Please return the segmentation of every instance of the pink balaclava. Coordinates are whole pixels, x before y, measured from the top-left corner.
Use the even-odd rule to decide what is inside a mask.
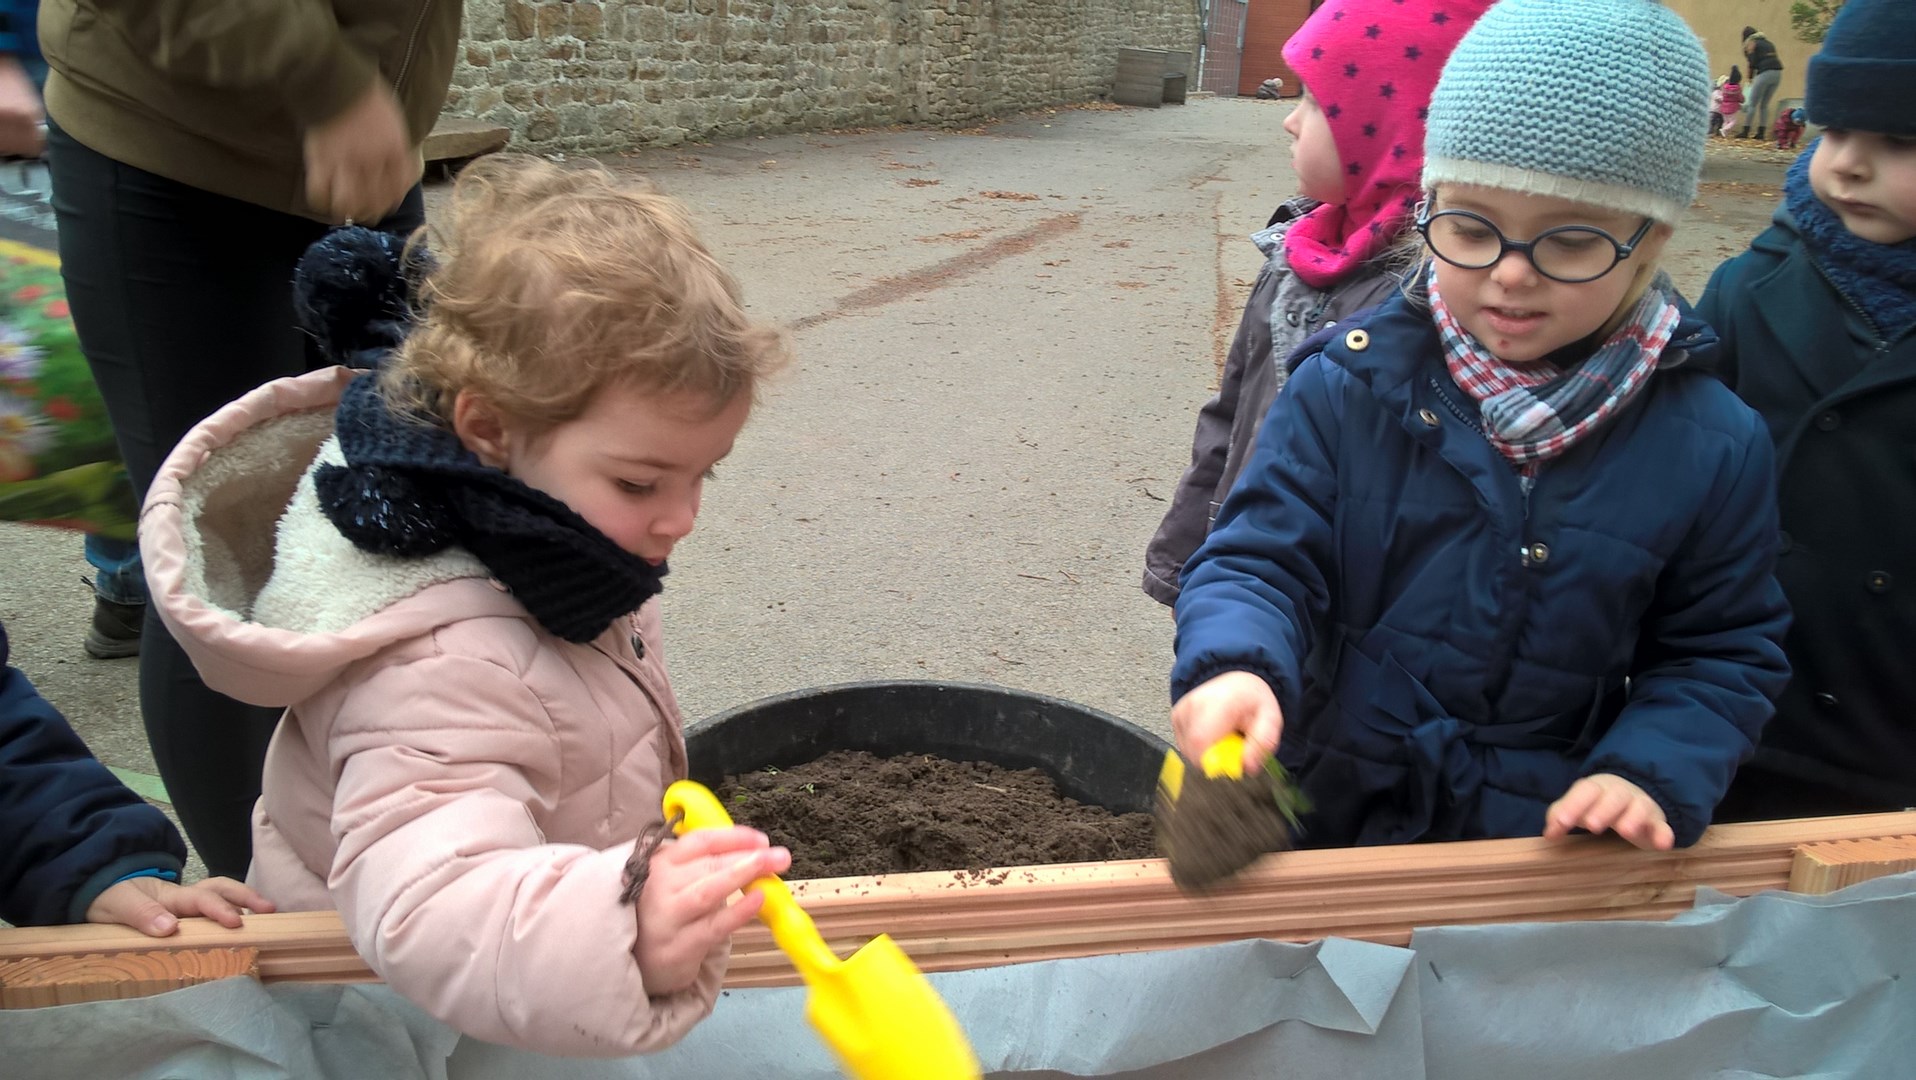
[[[1419,199],[1426,120],[1430,99],[1447,58],[1468,29],[1492,4],[1493,0],[1327,0],[1286,43],[1281,54],[1322,108],[1345,171],[1345,202],[1319,206],[1289,230],[1284,241],[1292,271],[1313,288],[1327,289],[1396,241]]]

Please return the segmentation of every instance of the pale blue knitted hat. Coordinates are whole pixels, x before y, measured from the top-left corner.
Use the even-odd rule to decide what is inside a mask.
[[[1433,95],[1427,129],[1424,187],[1453,183],[1552,196],[1674,223],[1695,198],[1707,137],[1711,81],[1707,53],[1682,18],[1655,0],[1501,0],[1482,17],[1451,54]]]

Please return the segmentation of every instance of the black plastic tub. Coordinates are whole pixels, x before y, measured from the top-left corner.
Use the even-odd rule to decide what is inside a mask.
[[[704,720],[687,730],[691,777],[712,786],[724,777],[767,767],[789,768],[839,750],[866,751],[882,756],[925,754],[961,761],[982,761],[1011,769],[1041,768],[1067,797],[1118,812],[1150,811],[1160,767],[1169,745],[1160,737],[1126,720],[1062,699],[994,686],[927,681],[878,681],[819,687],[762,699]]]

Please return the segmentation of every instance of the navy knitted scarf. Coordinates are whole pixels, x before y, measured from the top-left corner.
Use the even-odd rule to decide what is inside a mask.
[[[337,408],[336,431],[347,466],[323,465],[314,476],[321,508],[340,533],[363,551],[416,558],[456,545],[472,553],[505,584],[545,629],[564,640],[586,644],[660,591],[665,571],[622,549],[565,504],[480,461],[445,427],[395,415],[378,393],[374,376],[350,382]]]
[[[1895,341],[1916,327],[1916,237],[1896,244],[1878,244],[1855,236],[1843,224],[1839,216],[1815,195],[1810,185],[1810,163],[1820,139],[1805,149],[1790,169],[1785,186],[1785,203],[1812,258],[1841,292],[1865,312],[1885,341]]]
[[[314,475],[321,508],[338,531],[362,551],[400,557],[423,557],[457,545],[480,559],[549,633],[572,642],[586,644],[659,592],[664,571],[625,551],[565,504],[478,460],[445,425],[394,414],[376,390],[377,378],[365,375],[348,384],[336,411],[335,430],[347,465],[323,465]],[[413,282],[429,260],[394,236],[352,227],[331,232],[303,256],[293,285],[299,320],[330,360],[350,366],[376,368],[405,338],[413,322]]]

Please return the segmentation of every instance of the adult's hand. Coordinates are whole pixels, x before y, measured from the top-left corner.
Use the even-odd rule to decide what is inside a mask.
[[[26,157],[32,158],[41,156],[45,145],[44,109],[40,96],[21,64],[13,56],[0,56],[0,156]]]
[[[303,143],[308,204],[337,223],[349,220],[370,223],[380,220],[400,205],[408,191],[421,178],[420,164],[397,99],[382,77],[375,76],[365,91],[337,116],[308,130]]]

